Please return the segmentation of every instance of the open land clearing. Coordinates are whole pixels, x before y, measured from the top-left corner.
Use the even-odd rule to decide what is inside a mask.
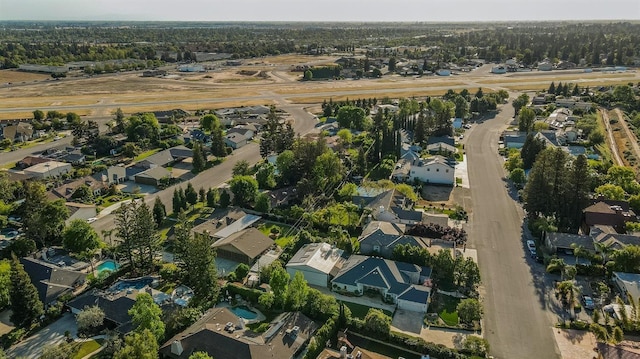
[[[441,95],[449,89],[460,90],[464,88],[472,90],[482,87],[484,91],[507,90],[536,90],[548,88],[550,81],[578,83],[582,86],[610,85],[640,81],[640,73],[633,71],[618,73],[567,71],[540,72],[494,75],[488,72],[490,65],[486,65],[474,71],[449,77],[427,76],[418,77],[386,76],[380,79],[340,80],[312,81],[307,82],[297,81],[301,73],[289,72],[291,65],[329,63],[336,57],[316,57],[297,55],[280,56],[246,60],[244,66],[224,67],[206,73],[188,74],[173,72],[166,78],[143,78],[140,73],[123,73],[90,77],[72,77],[58,81],[45,80],[8,85],[4,82],[0,90],[0,97],[6,100],[0,103],[0,119],[25,118],[35,109],[69,111],[97,116],[121,108],[127,113],[150,110],[161,110],[179,108],[190,110],[260,104],[271,104],[275,96],[297,104],[315,104],[329,98],[336,100],[376,97],[404,97]],[[0,77],[19,74],[30,75],[12,70],[2,70]]]

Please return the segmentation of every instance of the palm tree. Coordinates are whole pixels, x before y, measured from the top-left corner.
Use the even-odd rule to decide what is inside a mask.
[[[608,243],[604,243],[594,242],[595,247],[597,253],[601,253],[603,258],[603,260],[602,264],[604,265],[607,263],[609,255],[616,251],[615,250],[615,249],[610,246],[612,245]]]
[[[578,263],[578,258],[582,258],[589,259],[591,258],[591,254],[584,246],[573,243],[571,247],[574,251],[574,255],[576,259],[575,262],[576,266]]]
[[[557,289],[560,295],[562,304],[564,308],[568,311],[572,308],[575,303],[575,298],[578,291],[578,288],[575,283],[571,279],[566,281],[561,282],[557,285]]]
[[[565,272],[565,267],[567,266],[563,259],[559,258],[553,258],[549,263],[546,269],[547,272],[549,273],[553,272],[560,271],[561,275],[561,280],[563,280],[564,270]]]

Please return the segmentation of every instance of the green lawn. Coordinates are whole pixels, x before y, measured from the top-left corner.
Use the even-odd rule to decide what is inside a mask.
[[[80,344],[74,356],[72,356],[72,359],[80,359],[96,350],[101,347],[101,344],[94,340],[89,340],[91,341],[84,342]]]
[[[366,315],[371,307],[370,307],[356,303],[346,302],[345,300],[344,304],[350,309],[352,316],[356,318],[363,319]],[[390,317],[394,314],[387,310],[380,309],[384,313]]]
[[[160,148],[156,148],[156,149],[149,150],[141,153],[137,156],[136,156],[134,160],[136,161],[140,161],[160,151],[161,150]]]
[[[287,237],[283,235],[290,232],[291,226],[284,224],[270,222],[266,222],[262,224],[257,228],[266,236],[270,236],[272,228],[277,227],[279,230],[280,235],[275,241],[277,245],[283,248],[291,242],[295,237],[296,233],[291,232]]]
[[[456,298],[444,295],[437,295],[435,296],[435,300],[430,309],[430,311],[437,312],[439,317],[443,320],[446,325],[451,326],[458,326],[459,322],[458,319],[457,306],[460,301],[458,298]]]

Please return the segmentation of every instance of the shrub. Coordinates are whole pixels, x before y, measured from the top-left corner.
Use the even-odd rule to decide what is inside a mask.
[[[179,279],[180,275],[180,269],[173,263],[164,263],[161,268],[159,272],[160,275],[163,280],[168,281],[175,281]]]

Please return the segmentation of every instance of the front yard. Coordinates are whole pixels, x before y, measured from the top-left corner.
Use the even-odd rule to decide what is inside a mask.
[[[350,310],[353,318],[364,319],[367,313],[371,307],[364,305],[361,304],[348,302],[345,301],[343,302]],[[385,314],[391,317],[394,315],[390,311],[382,309],[378,309],[380,310]]]
[[[429,308],[429,313],[434,313],[438,315],[430,320],[428,315],[426,320],[427,324],[438,325],[440,321],[447,326],[453,327],[457,327],[459,323],[457,309],[460,299],[445,295],[437,294],[433,296],[433,300]]]

